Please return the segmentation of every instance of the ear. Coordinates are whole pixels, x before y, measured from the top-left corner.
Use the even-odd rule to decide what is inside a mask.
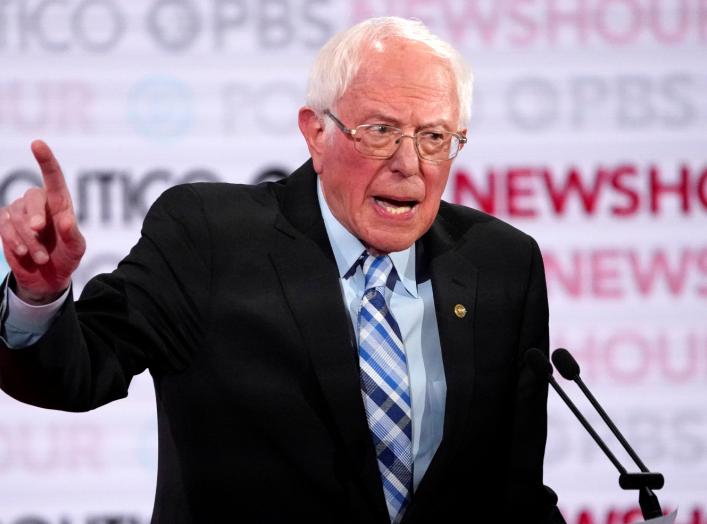
[[[315,172],[320,173],[324,155],[326,138],[324,125],[321,119],[313,109],[305,106],[299,109],[298,122],[300,130],[307,144],[310,155],[313,161]]]

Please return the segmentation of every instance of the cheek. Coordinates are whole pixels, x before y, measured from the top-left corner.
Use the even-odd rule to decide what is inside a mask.
[[[330,205],[334,211],[338,211],[337,216],[340,220],[355,220],[356,216],[363,212],[366,196],[367,186],[364,177],[358,175],[357,166],[347,162],[345,158],[340,157],[337,162],[330,163],[321,178],[322,185]]]
[[[433,197],[433,200],[439,200],[444,192],[449,175],[449,168],[444,168],[446,169],[432,170],[426,173],[427,185],[427,193],[428,197]]]
[[[435,194],[439,197],[441,197],[444,190],[447,186],[447,180],[449,180],[449,173],[452,166],[447,166],[443,169],[439,169],[435,174],[434,183],[435,190],[434,188]]]
[[[361,160],[360,155],[353,156],[349,156],[342,154],[339,160],[339,168],[337,172],[338,191],[342,198],[348,202],[353,206],[360,206],[366,201],[370,186],[375,177],[376,167],[368,164],[365,159]]]

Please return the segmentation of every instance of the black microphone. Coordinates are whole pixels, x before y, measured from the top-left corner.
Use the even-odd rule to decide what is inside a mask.
[[[526,362],[541,380],[548,381],[575,416],[614,465],[621,475],[627,474],[626,470],[613,453],[582,414],[574,403],[556,381],[552,375],[552,366],[548,358],[543,352],[536,348],[532,348],[525,352],[525,358]]]
[[[642,472],[650,472],[626,440],[622,434],[599,403],[583,381],[580,376],[580,368],[577,362],[567,349],[559,348],[552,353],[552,361],[560,374],[566,379],[576,383],[607,425]],[[663,485],[662,478],[660,485],[650,485],[654,489],[660,489]]]
[[[622,472],[619,478],[619,484],[624,489],[634,489],[639,490],[639,501],[645,518],[661,517],[662,513],[658,500],[651,490],[663,488],[664,478],[662,474],[650,472],[641,460],[580,377],[580,366],[569,351],[563,348],[559,348],[552,353],[552,360],[557,370],[564,378],[575,382],[632,459],[640,469],[641,473],[632,473]]]

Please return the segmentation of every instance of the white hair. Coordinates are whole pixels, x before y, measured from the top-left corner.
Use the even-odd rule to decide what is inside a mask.
[[[361,65],[364,52],[373,46],[376,41],[391,37],[398,37],[426,45],[439,57],[448,61],[452,73],[455,80],[459,112],[459,129],[466,127],[470,118],[473,80],[472,73],[461,54],[449,44],[435,35],[419,20],[396,17],[380,17],[368,19],[350,28],[335,35],[322,47],[313,64],[310,74],[307,91],[307,105],[321,116],[327,109],[334,110],[338,101],[346,91]],[[327,129],[331,128],[331,122],[326,118]]]

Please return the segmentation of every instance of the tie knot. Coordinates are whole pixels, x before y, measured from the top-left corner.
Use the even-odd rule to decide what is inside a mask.
[[[393,266],[391,259],[387,255],[375,256],[368,254],[364,254],[364,257],[362,267],[365,278],[365,289],[377,288],[386,286],[390,274]]]

